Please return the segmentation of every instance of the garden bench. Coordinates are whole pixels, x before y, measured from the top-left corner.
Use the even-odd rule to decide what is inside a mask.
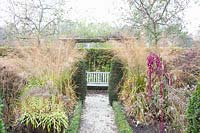
[[[107,87],[109,86],[109,82],[110,72],[86,72],[87,76],[87,86],[96,86]]]

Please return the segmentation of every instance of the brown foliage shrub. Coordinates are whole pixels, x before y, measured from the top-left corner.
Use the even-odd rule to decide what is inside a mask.
[[[19,69],[5,61],[1,59],[0,62],[0,87],[1,95],[3,99],[4,108],[3,112],[3,116],[4,122],[6,125],[11,126],[15,120],[15,110],[17,101],[18,97],[19,99],[20,93],[26,82],[27,77],[28,76],[24,73],[19,72]]]
[[[166,50],[164,49],[162,53],[162,58],[163,56],[166,61],[167,59],[168,66],[171,72],[174,73],[175,80],[174,84],[175,82],[176,87],[180,88],[182,87],[186,87],[186,86],[190,87],[193,85],[197,85],[197,83],[200,79],[200,49],[198,48],[192,48],[190,49],[170,49]],[[163,52],[167,50],[167,54]]]

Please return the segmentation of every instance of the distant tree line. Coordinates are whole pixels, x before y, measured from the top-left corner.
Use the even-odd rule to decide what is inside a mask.
[[[60,37],[84,37],[88,38],[101,36],[105,37],[109,37],[125,35],[134,36],[140,39],[144,39],[149,45],[154,46],[161,44],[165,45],[166,43],[175,44],[179,46],[191,46],[193,40],[184,29],[185,29],[183,21],[183,12],[187,7],[191,0],[126,0],[128,3],[130,8],[126,10],[128,10],[127,14],[124,15],[124,21],[127,25],[120,27],[111,26],[110,24],[106,23],[97,23],[77,22],[70,20],[64,19],[70,12],[71,7],[64,4],[66,0],[23,0],[25,1],[17,0],[9,0],[9,6],[8,11],[11,18],[6,23],[5,27],[0,28],[0,43],[3,40],[35,40],[38,45],[40,45],[42,40],[46,39],[47,40],[56,39]],[[198,0],[194,2],[199,3]]]

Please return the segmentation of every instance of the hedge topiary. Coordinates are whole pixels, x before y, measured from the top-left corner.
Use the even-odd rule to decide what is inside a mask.
[[[71,122],[69,127],[65,133],[78,133],[78,131],[80,126],[81,116],[82,108],[82,104],[80,101],[76,106],[74,112]]]
[[[105,49],[87,49],[86,51],[86,55],[85,59],[86,61],[87,71],[98,71],[102,72],[103,70],[103,72],[110,71],[111,64],[112,62],[113,54],[111,50]]]
[[[0,99],[0,133],[5,133],[5,129],[4,124],[2,118],[2,114],[3,106],[1,96]]]
[[[87,89],[86,73],[86,68],[85,61],[83,60],[79,62],[76,64],[76,66],[77,68],[72,78],[75,85],[75,90],[76,94],[82,102],[83,101],[84,101],[86,95]]]
[[[108,90],[109,94],[109,102],[111,106],[112,104],[113,101],[117,101],[117,95],[119,84],[122,80],[123,74],[123,67],[122,63],[118,60],[114,60],[112,61],[111,72],[110,77]]]
[[[188,121],[187,132],[190,133],[199,133],[200,131],[200,83],[197,87],[197,89],[195,93],[194,93],[190,99],[189,104],[187,110],[187,117]]]
[[[113,108],[115,116],[115,121],[117,125],[118,129],[118,132],[121,133],[133,133],[133,131],[128,122],[126,119],[126,117],[123,110],[121,105],[119,105],[121,104],[117,102],[113,102]]]

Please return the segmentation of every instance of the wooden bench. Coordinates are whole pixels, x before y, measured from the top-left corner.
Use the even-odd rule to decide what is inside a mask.
[[[97,86],[101,87],[99,86],[103,87],[107,87],[109,86],[109,82],[110,72],[86,72],[87,76],[87,86]]]

